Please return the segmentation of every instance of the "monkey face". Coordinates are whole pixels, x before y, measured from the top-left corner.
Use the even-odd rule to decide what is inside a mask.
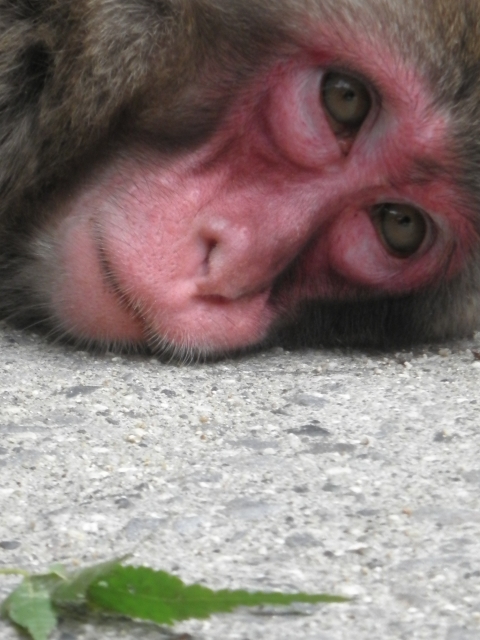
[[[97,171],[61,211],[60,222],[49,231],[54,265],[51,299],[53,314],[70,333],[101,341],[128,342],[150,340],[207,352],[240,348],[264,339],[273,323],[308,299],[351,299],[359,296],[404,293],[453,276],[462,265],[462,256],[468,250],[472,229],[444,169],[449,120],[431,105],[431,98],[413,72],[382,55],[381,66],[371,63],[367,70],[354,64],[354,52],[342,51],[342,58],[332,57],[333,43],[325,50],[302,52],[274,65],[239,94],[214,135],[195,149],[168,157],[154,146],[133,144]]]
[[[302,3],[288,3],[303,16],[304,33],[291,38],[287,47],[269,50],[256,67],[251,61],[240,74],[232,55],[216,77],[203,60],[205,88],[198,79],[184,84],[169,101],[161,95],[158,74],[125,104],[100,158],[86,162],[73,179],[61,181],[43,209],[49,211],[29,242],[30,263],[22,272],[36,303],[58,332],[87,343],[149,346],[186,353],[211,354],[227,352],[261,343],[284,322],[295,323],[308,303],[353,305],[368,300],[395,300],[438,291],[464,273],[476,246],[475,216],[458,178],[462,165],[453,150],[457,120],[426,77],[426,70],[381,33],[380,23],[368,35],[352,19],[350,2],[328,13],[327,3],[317,2],[313,20],[306,20]],[[178,144],[165,144],[171,127]],[[384,0],[378,4],[392,12],[390,4]],[[370,17],[376,4],[368,3]],[[187,106],[191,97],[196,108]]]

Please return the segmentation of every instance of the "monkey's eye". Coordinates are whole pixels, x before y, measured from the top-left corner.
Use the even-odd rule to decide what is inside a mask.
[[[324,108],[330,118],[334,133],[338,134],[354,132],[360,128],[371,110],[372,100],[369,90],[362,82],[354,77],[338,72],[330,72],[325,75],[322,86],[321,91]]]
[[[404,204],[392,204],[389,203],[381,205],[374,210],[374,221],[384,242],[389,249],[401,257],[409,257],[418,251],[425,239],[427,232],[427,225],[424,214],[412,206]]]

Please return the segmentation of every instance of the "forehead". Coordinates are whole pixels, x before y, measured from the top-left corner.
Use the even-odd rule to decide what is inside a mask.
[[[461,90],[465,92],[465,84],[479,83],[480,45],[480,0],[301,0],[287,0],[288,4],[311,24],[316,17],[319,22],[331,22],[337,30],[349,30],[359,35],[381,41],[406,60],[412,60],[419,71],[424,70],[434,81],[436,90],[440,92],[447,90],[450,95]],[[444,82],[439,84],[442,77]],[[301,25],[301,18],[297,24]]]

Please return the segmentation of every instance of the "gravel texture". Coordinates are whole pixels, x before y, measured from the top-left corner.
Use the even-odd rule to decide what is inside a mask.
[[[281,349],[212,364],[181,366],[136,356],[94,355],[49,343],[37,336],[0,327],[0,567],[17,566],[39,572],[58,561],[74,568],[131,552],[133,562],[175,572],[187,582],[198,581],[213,588],[241,588],[290,591],[327,591],[353,597],[348,604],[247,611],[177,625],[174,632],[198,640],[377,640],[478,640],[480,636],[480,334],[473,340],[397,353],[335,350],[287,352]],[[101,619],[97,625],[80,620],[61,624],[56,640],[167,638],[166,633],[149,625]],[[0,621],[0,640],[19,638],[12,626]],[[19,581],[0,576],[0,599]]]

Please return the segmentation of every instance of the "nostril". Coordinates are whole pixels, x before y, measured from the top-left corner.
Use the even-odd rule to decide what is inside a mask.
[[[205,241],[205,243],[207,251],[207,256],[209,256],[213,250],[217,247],[219,241],[215,238],[210,238]]]
[[[218,238],[211,236],[207,237],[203,237],[202,239],[204,255],[203,266],[204,275],[207,275],[210,269],[211,263],[212,255],[215,251],[219,243]]]

